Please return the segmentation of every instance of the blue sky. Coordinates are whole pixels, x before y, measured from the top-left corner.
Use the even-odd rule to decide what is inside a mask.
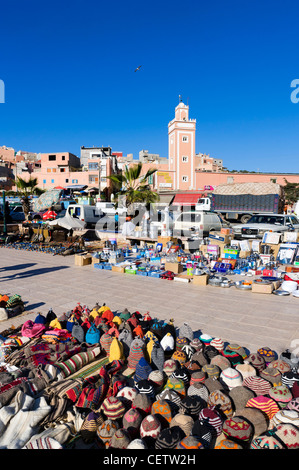
[[[298,56],[298,4],[290,1],[218,0],[208,2],[200,0],[184,1],[172,0],[144,2],[136,1],[50,0],[11,0],[1,7],[0,52],[0,78],[5,82],[5,103],[0,104],[0,144],[34,152],[70,151],[80,156],[80,146],[111,146],[114,151],[133,154],[136,159],[140,150],[145,149],[165,157],[168,151],[167,124],[174,116],[174,110],[181,94],[184,101],[190,105],[190,118],[197,119],[196,150],[222,159],[227,168],[280,172],[298,172],[299,103],[291,103],[291,80],[299,79]],[[133,72],[141,64],[140,72]]]

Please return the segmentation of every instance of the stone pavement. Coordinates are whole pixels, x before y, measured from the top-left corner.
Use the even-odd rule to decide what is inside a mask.
[[[171,281],[95,269],[92,265],[79,267],[74,265],[74,256],[64,256],[4,248],[0,248],[0,294],[20,294],[25,304],[27,314],[15,317],[9,320],[0,322],[0,332],[13,325],[17,326],[29,319],[34,320],[38,312],[46,314],[51,306],[57,316],[74,308],[78,302],[91,308],[97,301],[100,305],[105,302],[113,311],[119,313],[126,307],[132,312],[136,310],[143,314],[148,311],[151,316],[164,320],[174,318],[176,327],[180,327],[185,320],[193,329],[214,336],[220,337],[225,341],[238,344],[254,352],[259,348],[265,346],[271,347],[279,354],[286,348],[290,348],[294,353],[294,348],[299,347],[299,299],[292,296],[279,296],[241,291],[234,287],[226,288],[207,286],[199,286]]]

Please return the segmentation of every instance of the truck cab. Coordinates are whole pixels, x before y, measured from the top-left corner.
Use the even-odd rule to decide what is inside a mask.
[[[198,211],[211,211],[211,199],[207,197],[204,197],[199,199],[197,205],[196,203],[195,210]]]

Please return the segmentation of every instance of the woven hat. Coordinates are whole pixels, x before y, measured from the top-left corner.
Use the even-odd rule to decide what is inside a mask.
[[[141,380],[136,383],[135,386],[136,390],[141,394],[145,394],[149,396],[152,399],[154,399],[155,395],[155,389],[151,381],[144,379],[146,380]]]
[[[235,387],[229,391],[229,396],[232,402],[233,407],[236,413],[239,409],[243,409],[248,401],[249,400],[255,396],[254,392],[248,388],[243,386],[237,386],[239,387]]]
[[[248,355],[246,352],[245,348],[239,345],[234,343],[231,343],[227,345],[225,349],[227,350],[225,351],[232,351],[236,352],[244,359],[245,359],[249,356]]]
[[[196,439],[203,445],[204,449],[206,449],[213,448],[215,444],[217,438],[217,434],[215,428],[207,423],[198,419],[194,421],[194,424],[191,432],[191,436]]]
[[[130,346],[130,350],[128,358],[128,367],[131,369],[136,370],[137,365],[141,358],[144,357],[144,353],[145,345],[144,341],[140,338],[134,338]]]
[[[269,423],[269,418],[264,412],[257,408],[252,408],[246,407],[238,410],[238,416],[240,416],[245,419],[251,423],[254,429],[254,436],[258,436],[265,433],[268,429]]]
[[[246,360],[246,363],[248,363],[252,365],[257,371],[260,371],[266,368],[266,363],[264,357],[257,353],[251,353]]]
[[[204,385],[205,385],[209,392],[210,393],[211,393],[216,390],[224,390],[224,387],[221,381],[214,377],[212,378],[208,377],[205,381]]]
[[[265,359],[265,361],[266,365],[270,364],[270,363],[278,358],[277,353],[269,347],[265,346],[267,347],[262,347],[257,350],[257,353]]]
[[[163,368],[165,360],[165,354],[163,348],[158,344],[154,343],[151,352],[151,364],[156,368],[159,370],[163,370]]]
[[[240,416],[228,417],[223,424],[223,433],[230,439],[239,441],[243,443],[247,443],[251,440],[254,433],[254,429],[251,423]]]
[[[191,374],[195,371],[200,371],[201,369],[201,367],[199,363],[198,362],[191,359],[191,360],[186,362],[184,365],[184,366]]]
[[[225,369],[221,372],[220,377],[221,382],[225,384],[229,389],[230,390],[235,387],[242,385],[243,380],[241,374],[235,369],[231,367]]]
[[[39,312],[34,321],[34,323],[42,324],[45,325],[47,323],[46,318],[45,316],[40,313]]]
[[[242,364],[244,361],[243,357],[236,351],[225,348],[222,352],[221,350],[221,355],[222,355],[228,359],[229,359],[230,362],[232,366],[234,366],[238,364]]]
[[[291,389],[293,386],[295,382],[299,382],[299,374],[295,372],[291,371],[290,371],[283,373],[281,377],[282,384],[287,386]]]
[[[262,377],[257,376],[255,377],[248,377],[244,379],[242,384],[243,386],[248,388],[253,391],[256,395],[267,395],[272,387],[272,384],[268,381],[262,378]]]
[[[212,408],[203,408],[200,412],[198,418],[201,421],[208,425],[213,427],[215,429],[217,436],[221,436],[220,435],[222,431],[223,423],[224,419],[222,418],[222,414],[214,407],[215,408],[210,407]]]
[[[179,426],[174,426],[172,427],[166,428],[162,430],[155,443],[155,449],[175,449],[179,442],[181,442],[184,437],[186,437],[184,432],[183,431]]]
[[[284,449],[285,447],[282,442],[275,437],[271,432],[269,432],[259,436],[252,440],[251,444],[250,445],[250,449]]]
[[[190,343],[194,338],[194,334],[192,329],[190,325],[186,322],[185,321],[179,329],[179,337],[184,338],[184,337],[188,339]]]
[[[237,450],[242,449],[244,448],[239,444],[229,439],[226,439],[224,438],[217,443],[214,448],[217,449],[224,450],[229,449],[233,449]]]
[[[130,351],[130,347],[133,340],[133,336],[131,332],[132,331],[127,330],[129,329],[123,328],[119,334],[118,339],[121,342],[123,346],[124,355],[127,357],[128,357]]]
[[[190,416],[194,419],[197,419],[199,414],[200,410],[206,406],[206,402],[204,400],[197,396],[185,396],[187,397],[183,398],[180,404],[179,409],[179,413],[184,414]]]
[[[210,343],[211,342],[213,338],[208,334],[201,334],[199,338],[205,345]]]
[[[199,371],[192,372],[190,376],[190,385],[192,385],[196,383],[204,383],[206,379],[206,373],[201,370],[197,370]]]
[[[80,433],[82,438],[84,442],[88,442],[92,441],[95,437],[97,432],[97,428],[103,423],[105,419],[102,413],[100,412],[95,412],[93,411],[88,414],[84,420],[80,429]]]
[[[123,428],[127,430],[129,432],[131,437],[134,437],[139,433],[139,429],[143,418],[139,410],[138,409],[130,408],[124,415],[122,420]]]
[[[156,393],[159,393],[162,389],[165,383],[166,377],[164,372],[160,370],[154,370],[149,374],[148,379],[153,385],[155,389]]]
[[[287,409],[294,410],[298,412],[299,412],[299,397],[295,397],[289,402],[288,403],[286,407]]]
[[[172,389],[166,388],[161,393],[156,395],[156,399],[159,400],[164,400],[168,402],[171,407],[172,411],[173,412],[177,412],[179,408],[182,398],[177,392]]]
[[[220,352],[221,351],[223,351],[224,347],[224,342],[221,338],[215,337],[215,339],[214,337],[210,343],[210,345],[214,347],[214,348]]]
[[[267,368],[260,372],[260,377],[261,377],[269,381],[272,385],[273,386],[277,386],[282,385],[281,377],[282,377],[280,372],[276,369],[271,367],[272,366],[268,366]]]
[[[276,437],[280,438],[283,443],[285,444],[288,449],[299,449],[299,429],[298,427],[291,424],[284,423],[276,426],[275,433]]]
[[[185,435],[185,436],[189,436],[191,433],[194,424],[194,420],[191,416],[179,413],[178,412],[172,419],[170,423],[170,427],[172,427],[177,426],[181,428]]]
[[[188,361],[192,358],[193,354],[197,351],[189,344],[188,345],[184,345],[181,349],[181,351],[185,354],[186,358],[186,361]]]
[[[182,365],[186,362],[187,358],[186,354],[181,350],[177,350],[172,354],[171,358],[176,361],[181,365]]]
[[[207,401],[207,407],[210,408],[214,408],[214,407],[220,410],[227,417],[231,417],[233,414],[233,409],[232,402],[229,396],[219,390],[217,390],[210,393],[210,394]]]
[[[146,379],[148,379],[149,375],[152,371],[153,369],[143,356],[142,356],[138,362],[135,369],[134,380],[135,384],[136,383],[141,380]]]
[[[230,360],[222,355],[218,354],[218,355],[213,357],[210,362],[210,365],[216,365],[221,371],[232,366]]]
[[[106,447],[108,447],[110,440],[115,432],[119,429],[119,425],[117,421],[109,419],[106,419],[97,429],[97,433],[98,437],[102,440]]]
[[[189,370],[184,367],[180,367],[173,372],[170,377],[173,377],[183,381],[185,385],[185,387],[189,387],[190,375]]]
[[[242,364],[237,364],[235,368],[241,375],[243,380],[247,377],[253,377],[257,375],[257,371],[256,370],[251,364],[244,363]]]
[[[204,347],[203,343],[201,342],[199,338],[193,338],[190,342],[190,346],[196,351],[194,352],[198,351],[202,351]]]
[[[125,413],[126,410],[124,405],[122,401],[117,397],[112,396],[104,399],[101,408],[102,411],[107,418],[107,419],[116,420],[122,418]]]
[[[201,399],[205,401],[203,402],[207,402],[209,395],[210,392],[209,391],[207,387],[202,383],[194,383],[189,386],[187,390],[187,396],[196,397],[200,398]]]
[[[290,365],[291,369],[295,367],[295,368],[298,367],[299,358],[295,356],[292,352],[287,349],[280,354],[280,359],[281,359]]]
[[[291,370],[291,366],[285,361],[281,359],[276,359],[278,360],[274,360],[271,364],[271,368],[272,367],[276,369],[282,374]]]
[[[201,367],[209,363],[209,361],[206,356],[205,357],[204,351],[196,351],[192,356],[190,360],[193,361],[197,362]]]
[[[117,398],[119,398],[125,405],[130,406],[131,406],[132,403],[138,392],[137,391],[134,387],[126,386],[125,385],[117,394]]]
[[[113,340],[113,338],[110,334],[106,333],[103,333],[100,338],[100,345],[102,349],[102,351],[103,349],[108,357],[110,352],[110,347]]]
[[[126,308],[122,311],[124,312],[121,312],[119,316],[121,319],[126,321],[127,320],[131,317],[131,315],[127,308]]]
[[[198,439],[197,439],[193,436],[186,436],[182,441],[177,444],[176,449],[192,450],[193,449],[204,449],[204,447]]]
[[[268,416],[269,420],[279,411],[279,408],[277,404],[274,400],[263,395],[259,395],[261,396],[254,397],[249,400],[246,405],[246,407],[255,408],[259,409],[260,410]]]
[[[176,378],[172,376],[170,376],[167,381],[165,387],[165,388],[174,390],[182,399],[185,395],[186,397],[186,389],[184,381]]]
[[[209,363],[210,363],[211,359],[216,356],[219,355],[219,351],[210,344],[209,344],[207,345],[206,345],[203,351],[203,353]]]
[[[133,440],[128,444],[127,449],[146,449],[148,448],[146,442],[139,438],[137,438]]]
[[[188,345],[190,341],[185,337],[181,337],[179,335],[176,339],[176,350],[181,350],[183,346]]]
[[[170,424],[169,423],[171,422],[172,418],[172,412],[171,407],[168,401],[169,400],[160,399],[162,400],[157,400],[152,404],[151,413],[152,415],[156,415],[159,417],[161,424],[165,426]]]
[[[143,419],[141,424],[140,427],[140,434],[141,438],[148,438],[157,439],[160,433],[162,428],[161,423],[157,416],[155,415],[150,414]]]
[[[165,361],[163,366],[163,370],[166,375],[167,376],[171,376],[174,371],[178,368],[178,363],[173,359],[169,359]]]
[[[144,393],[139,393],[139,391],[133,400],[131,407],[137,409],[140,411],[146,414],[150,413],[151,408],[152,404],[152,400],[149,395],[148,395]]]
[[[293,396],[293,398],[295,398],[299,397],[299,382],[295,381],[293,385],[291,389],[290,389]]]
[[[283,385],[279,386],[275,386],[271,388],[268,394],[270,398],[274,399],[278,404],[280,408],[285,408],[290,401],[291,401],[293,397],[291,392],[287,386]]]
[[[272,423],[271,423],[273,427],[277,426],[280,424],[291,424],[299,428],[299,412],[292,410],[284,409],[279,411],[274,415],[272,419]]]
[[[164,335],[160,342],[161,347],[162,347],[165,352],[170,352],[174,351],[175,347],[175,341],[173,336],[169,333],[165,334],[167,335]]]
[[[202,367],[202,371],[207,374],[208,377],[212,378],[214,377],[219,378],[221,372],[218,366],[214,364],[207,364]]]
[[[121,449],[126,449],[128,446],[131,440],[130,435],[126,429],[121,428],[117,430],[116,430],[108,444],[108,448]]]

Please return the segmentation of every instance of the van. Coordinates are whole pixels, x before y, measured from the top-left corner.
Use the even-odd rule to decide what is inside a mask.
[[[221,231],[222,223],[220,218],[217,214],[213,212],[197,211],[184,211],[174,220],[173,229],[173,236],[176,237],[182,236],[186,237],[195,236],[200,238],[207,237],[211,231]]]
[[[113,216],[117,213],[120,215],[126,214],[127,210],[125,207],[120,207],[116,208],[115,203],[111,202],[96,202],[96,206],[97,208],[102,210],[103,212],[104,213],[108,215],[113,215]]]
[[[66,216],[67,214],[72,217],[83,221],[86,222],[87,227],[90,226],[95,226],[96,224],[101,218],[104,215],[102,210],[94,205],[76,204],[71,204],[67,207],[66,212]]]

